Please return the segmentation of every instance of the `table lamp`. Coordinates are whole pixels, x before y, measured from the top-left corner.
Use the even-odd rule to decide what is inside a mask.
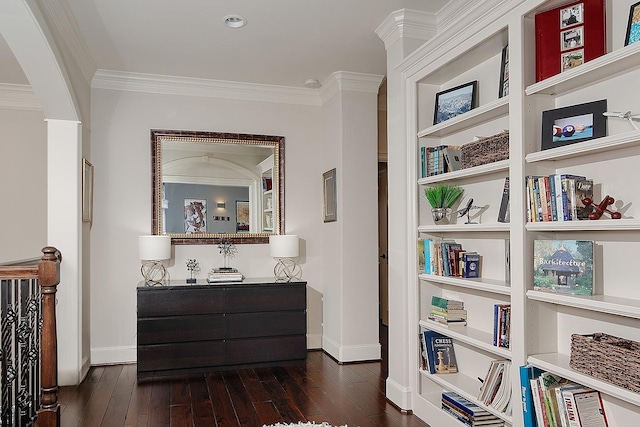
[[[171,237],[164,235],[148,235],[146,236],[139,236],[138,241],[138,251],[139,259],[142,261],[141,272],[147,286],[164,285],[168,276],[168,273],[162,261],[171,258]]]
[[[277,260],[274,270],[275,282],[282,282],[299,281],[301,277],[301,269],[295,261],[299,254],[299,244],[297,235],[270,235],[269,239],[270,255]]]

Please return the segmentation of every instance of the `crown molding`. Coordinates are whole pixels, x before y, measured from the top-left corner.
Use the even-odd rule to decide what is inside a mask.
[[[172,95],[192,96],[262,102],[270,102],[301,105],[321,106],[319,91],[314,89],[277,86],[194,78],[179,77],[162,75],[104,70],[99,69],[94,76],[90,87],[96,89],[102,89]]]
[[[385,49],[389,50],[389,47],[401,39],[412,39],[425,41],[433,37],[438,32],[437,19],[437,14],[407,9],[401,9],[391,13],[375,31],[378,36],[382,39],[385,45]]]
[[[15,110],[43,111],[43,109],[31,87],[32,86],[26,85],[10,84],[0,83],[0,108]]]
[[[323,104],[335,95],[341,92],[354,92],[378,94],[380,86],[385,76],[380,75],[359,73],[339,71],[333,73],[323,84],[320,93],[320,97]]]
[[[57,30],[55,33],[60,35],[63,41],[68,48],[71,54],[87,83],[90,83],[96,70],[95,62],[85,41],[81,34],[81,32],[66,0],[41,0],[39,3],[47,22]]]

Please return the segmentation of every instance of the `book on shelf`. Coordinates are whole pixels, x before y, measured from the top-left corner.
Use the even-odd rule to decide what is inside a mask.
[[[426,329],[421,331],[422,339],[421,344],[423,344],[426,358],[426,369],[430,374],[435,374],[435,365],[434,361],[436,360],[435,356],[433,352],[432,339],[437,337],[444,338],[445,336],[437,332]]]
[[[583,200],[586,198],[593,199],[593,179],[584,179],[575,181],[575,207],[574,205],[575,218],[579,220],[588,220],[591,210],[588,206],[584,204]]]
[[[522,406],[523,420],[524,427],[538,427],[536,420],[536,415],[531,385],[531,380],[538,378],[543,371],[531,365],[519,366],[520,388]]]
[[[585,197],[593,198],[593,181],[581,175],[565,174],[553,174],[545,176],[538,176],[530,175],[525,178],[526,192],[526,203],[527,221],[531,222],[554,221],[569,221],[588,218],[590,210],[582,201]]]
[[[511,361],[507,360],[493,360],[490,364],[487,374],[480,388],[480,392],[478,400],[484,404],[493,408],[497,411],[511,414]]]
[[[569,408],[573,407],[573,409],[577,415],[577,421],[573,417],[573,425],[570,424],[570,427],[578,426],[581,427],[608,427],[608,423],[602,399],[599,391],[586,388],[580,389],[566,390],[562,392],[566,407]]]
[[[511,304],[494,304],[494,315],[493,338],[493,345],[502,348],[509,348],[510,342],[510,330],[511,308]]]
[[[461,146],[445,146],[443,150],[443,155],[445,162],[446,172],[456,171],[461,169]]]
[[[428,248],[429,240],[427,239],[417,239],[417,254],[418,268],[418,272],[422,273],[423,272],[429,274],[425,261],[428,252]]]
[[[436,332],[435,331],[425,330],[424,333],[425,342],[427,346],[427,360],[430,374],[446,374],[458,372],[458,368],[453,341],[451,338]]]
[[[505,425],[503,421],[495,415],[482,408],[475,403],[451,391],[447,391],[442,393],[441,401],[442,409],[466,425],[471,426],[496,426]]]
[[[464,302],[459,300],[450,299],[433,295],[431,298],[431,307],[437,307],[443,309],[449,310],[464,309]]]
[[[534,290],[575,295],[592,295],[594,284],[593,258],[594,248],[594,242],[582,240],[535,240],[533,258],[534,266]]]
[[[427,371],[428,367],[427,348],[423,329],[421,329],[418,335],[419,335],[419,352],[421,365],[421,369]]]
[[[499,209],[498,217],[497,221],[503,223],[510,223],[510,208],[509,199],[510,195],[509,188],[509,177],[507,176],[504,183],[500,206]]]
[[[268,191],[272,190],[272,177],[263,177],[262,179],[262,183],[263,191]]]
[[[476,252],[465,252],[462,256],[462,277],[467,278],[480,278],[480,266],[481,256]]]

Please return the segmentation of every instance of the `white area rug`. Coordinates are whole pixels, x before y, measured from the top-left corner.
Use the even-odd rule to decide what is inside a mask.
[[[324,422],[320,424],[316,424],[315,422],[311,422],[305,423],[299,422],[301,423],[297,423],[285,424],[279,423],[267,426],[268,425],[263,425],[263,427],[333,427],[329,424],[330,423]],[[345,425],[341,425],[343,426],[338,426],[341,427],[348,427]]]

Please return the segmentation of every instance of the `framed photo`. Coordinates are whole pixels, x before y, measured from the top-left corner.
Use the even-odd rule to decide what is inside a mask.
[[[198,199],[184,198],[184,234],[200,234],[207,233],[207,199]]]
[[[640,2],[638,2],[632,5],[631,4],[627,31],[625,41],[625,46],[636,42],[640,40]]]
[[[541,149],[545,150],[567,145],[596,138],[600,138],[606,136],[606,118],[603,114],[607,109],[607,99],[587,103],[544,111],[542,117],[542,138]]]
[[[93,213],[93,185],[94,169],[92,164],[87,159],[83,158],[82,169],[82,221],[92,223]]]
[[[434,125],[440,123],[458,115],[465,113],[476,107],[477,99],[477,81],[473,81],[441,92],[436,93],[434,116]]]
[[[508,44],[502,50],[501,69],[500,73],[499,98],[509,95],[509,55]]]
[[[236,201],[236,232],[243,233],[248,233],[250,228],[249,223],[249,201]]]
[[[337,221],[337,203],[336,180],[336,168],[323,173],[323,219],[324,223]]]
[[[535,14],[536,68],[536,81],[540,81],[575,67],[600,56],[606,53],[605,16],[606,0],[581,0]]]

